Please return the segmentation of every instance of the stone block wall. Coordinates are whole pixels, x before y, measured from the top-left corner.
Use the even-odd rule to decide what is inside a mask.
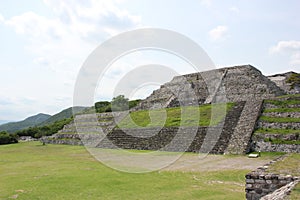
[[[246,175],[246,199],[249,200],[257,200],[264,196],[273,192],[278,189],[279,189],[287,184],[298,180],[298,177],[293,177],[289,175],[283,176],[285,175],[271,174],[266,174],[252,173]]]
[[[234,128],[238,122],[241,113],[246,102],[237,102],[227,114],[224,120],[220,125],[212,127],[156,127],[150,128],[128,129],[123,129],[115,128],[111,131],[107,133],[103,131],[96,132],[92,134],[87,133],[83,134],[78,133],[74,134],[66,133],[61,132],[50,137],[42,138],[46,143],[59,144],[76,144],[80,145],[88,143],[89,146],[104,148],[120,148],[129,149],[152,150],[179,151],[199,152],[221,154],[227,149],[230,140],[234,131]]]
[[[290,175],[277,174],[271,173],[266,172],[266,171],[269,167],[271,165],[275,163],[280,160],[282,160],[288,155],[284,155],[259,168],[245,175],[246,181],[245,189],[246,193],[246,199],[249,200],[258,200],[267,195],[270,194],[288,184],[292,182],[297,182],[299,179],[299,177],[294,177]]]
[[[261,200],[281,200],[279,199],[285,200],[283,199],[288,200],[287,196],[291,194],[292,191],[296,186],[299,182],[299,180],[294,180],[296,181],[291,182],[284,186],[276,190],[272,193],[265,196],[260,199]]]
[[[261,151],[262,152],[277,152],[294,153],[300,153],[300,145],[296,144],[274,144],[270,142],[266,142],[262,140],[258,141],[254,141],[256,140],[252,141],[252,146],[253,144],[252,150],[257,152]]]
[[[288,122],[300,117],[300,112],[297,112],[296,108],[300,109],[300,103],[295,103],[296,102],[300,102],[300,96],[284,96],[286,97],[274,98],[275,102],[283,102],[280,104],[272,103],[272,101],[265,101],[263,104],[263,111],[261,115],[268,118],[273,118],[278,120],[283,119],[283,122],[279,122],[261,119],[258,120],[256,125],[258,130],[256,130],[252,137],[251,146],[252,151],[280,152],[284,152],[291,153],[291,152],[300,153],[300,122]],[[269,110],[268,112],[263,112],[267,109],[279,109],[288,109],[289,112],[281,112]],[[286,103],[293,100],[294,104]],[[267,133],[268,130],[273,130],[269,133]]]

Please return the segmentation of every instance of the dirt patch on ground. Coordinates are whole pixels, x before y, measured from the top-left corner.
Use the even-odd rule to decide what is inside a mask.
[[[273,159],[267,158],[249,158],[246,156],[235,156],[213,155],[208,155],[204,157],[193,155],[184,155],[171,165],[165,168],[164,170],[171,171],[207,171],[230,170],[253,170],[271,161]]]
[[[143,172],[156,171],[186,171],[184,172],[193,171],[208,171],[231,170],[247,170],[251,171],[271,161],[274,157],[269,157],[249,158],[245,155],[240,155],[236,156],[230,155],[212,155],[187,153],[159,152],[147,152],[141,153],[136,151],[110,150],[103,150],[95,148],[90,149],[90,153],[98,160],[109,167],[122,171],[139,173]]]

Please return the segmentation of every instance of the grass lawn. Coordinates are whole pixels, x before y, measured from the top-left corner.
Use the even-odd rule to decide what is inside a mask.
[[[275,164],[270,165],[270,166],[267,171],[270,172],[280,174],[291,175],[296,176],[300,176],[300,154],[294,153],[284,159],[276,162]]]
[[[293,189],[289,198],[291,199],[289,200],[299,200],[300,198],[300,183],[298,183],[294,189]]]
[[[222,121],[226,115],[227,112],[233,107],[234,103],[228,103],[226,104],[215,104],[213,105],[209,104],[198,106],[177,107],[173,108],[162,109],[147,111],[149,110],[137,111],[130,113],[130,116],[125,117],[118,125],[119,127],[126,128],[150,127],[167,127],[190,126],[211,126],[216,125]],[[214,113],[214,115],[211,114]]]
[[[38,142],[27,142],[0,146],[0,199],[26,199],[30,200],[35,199],[65,199],[79,200],[86,199],[194,199],[245,199],[244,186],[244,176],[249,170],[226,170],[207,172],[203,173],[199,172],[170,172],[164,171],[141,174],[133,174],[125,173],[113,170],[103,165],[94,159],[83,146],[47,145],[43,146]]]
[[[295,153],[288,156],[288,157],[283,160],[277,162],[269,167],[267,171],[270,172],[280,174],[291,175],[300,177],[300,154],[297,154]],[[300,183],[298,183],[296,187],[292,190],[291,194],[289,197],[290,200],[299,200],[300,198]]]

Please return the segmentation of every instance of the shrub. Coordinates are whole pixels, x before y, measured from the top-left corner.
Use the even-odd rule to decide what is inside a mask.
[[[0,132],[0,144],[7,144],[16,143],[18,142],[17,137],[16,135],[10,134],[4,131]]]
[[[287,83],[291,83],[291,89],[293,89],[296,85],[300,85],[300,74],[294,73],[286,80]]]
[[[119,95],[119,96],[112,98],[114,99],[110,102],[108,101],[104,101],[96,102],[95,105],[95,109],[97,113],[109,112],[116,111],[122,111],[130,109],[138,105],[138,104],[141,100],[140,99],[134,100],[129,101],[124,95]]]

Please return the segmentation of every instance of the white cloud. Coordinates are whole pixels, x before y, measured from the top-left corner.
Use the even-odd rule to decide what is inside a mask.
[[[200,3],[206,7],[210,7],[212,4],[212,0],[201,0]]]
[[[0,16],[0,18],[6,26],[12,28],[18,34],[25,36],[27,45],[24,50],[32,56],[32,63],[20,72],[18,70],[17,74],[28,73],[23,75],[23,77],[35,77],[34,84],[24,79],[18,81],[19,85],[24,80],[24,94],[20,94],[16,91],[9,94],[16,99],[23,96],[29,96],[34,98],[39,102],[39,106],[26,106],[26,112],[31,113],[38,110],[52,113],[72,104],[73,88],[79,69],[89,54],[101,43],[113,35],[139,27],[141,23],[141,18],[128,12],[118,1],[101,1],[97,0],[83,1],[77,0],[73,1],[69,0],[44,0],[45,5],[52,11],[51,17],[46,16],[33,12],[25,12],[7,19]],[[15,86],[11,84],[9,91],[13,91]],[[61,98],[68,99],[63,102],[57,100]],[[51,104],[56,106],[50,108]],[[8,111],[12,108],[7,108]]]
[[[274,46],[270,48],[270,53],[274,53],[290,51],[300,51],[300,41],[290,40],[292,41],[280,41]]]
[[[209,36],[212,40],[216,41],[221,39],[225,39],[223,38],[226,37],[228,32],[228,27],[226,26],[217,26],[217,27],[209,31]]]
[[[234,13],[239,13],[240,11],[240,9],[238,7],[234,6],[233,6],[229,8],[230,11]]]
[[[60,74],[70,74],[75,78],[78,69],[92,50],[103,41],[114,35],[124,31],[139,27],[141,23],[141,19],[139,16],[131,15],[127,10],[117,7],[117,1],[106,1],[92,0],[88,1],[50,0],[44,0],[45,5],[54,12],[54,17],[50,18],[43,16],[33,12],[26,12],[5,21],[6,25],[13,28],[19,34],[26,35],[31,44],[25,48],[34,56],[33,63],[41,66],[48,67]]]
[[[276,46],[271,47],[269,51],[271,54],[284,53],[290,55],[290,64],[293,65],[300,66],[300,41],[292,40],[288,41],[279,41]]]
[[[5,19],[4,18],[0,13],[0,23],[4,22]]]
[[[291,59],[290,64],[293,65],[300,66],[300,51],[296,52],[291,55]]]
[[[57,0],[44,0],[45,4],[54,12],[55,18],[49,18],[37,14],[33,12],[27,12],[5,21],[5,24],[15,29],[18,34],[26,35],[30,41],[30,45],[25,48],[35,56],[33,62],[36,64],[41,64],[49,67],[53,70],[59,72],[63,72],[71,67],[78,69],[90,52],[98,45],[106,39],[115,34],[138,27],[142,19],[139,16],[131,15],[127,10],[118,8],[115,4],[115,1],[99,1],[94,0],[82,2],[83,1],[72,1],[72,3],[67,0],[63,1]],[[77,70],[72,70],[74,77]]]

